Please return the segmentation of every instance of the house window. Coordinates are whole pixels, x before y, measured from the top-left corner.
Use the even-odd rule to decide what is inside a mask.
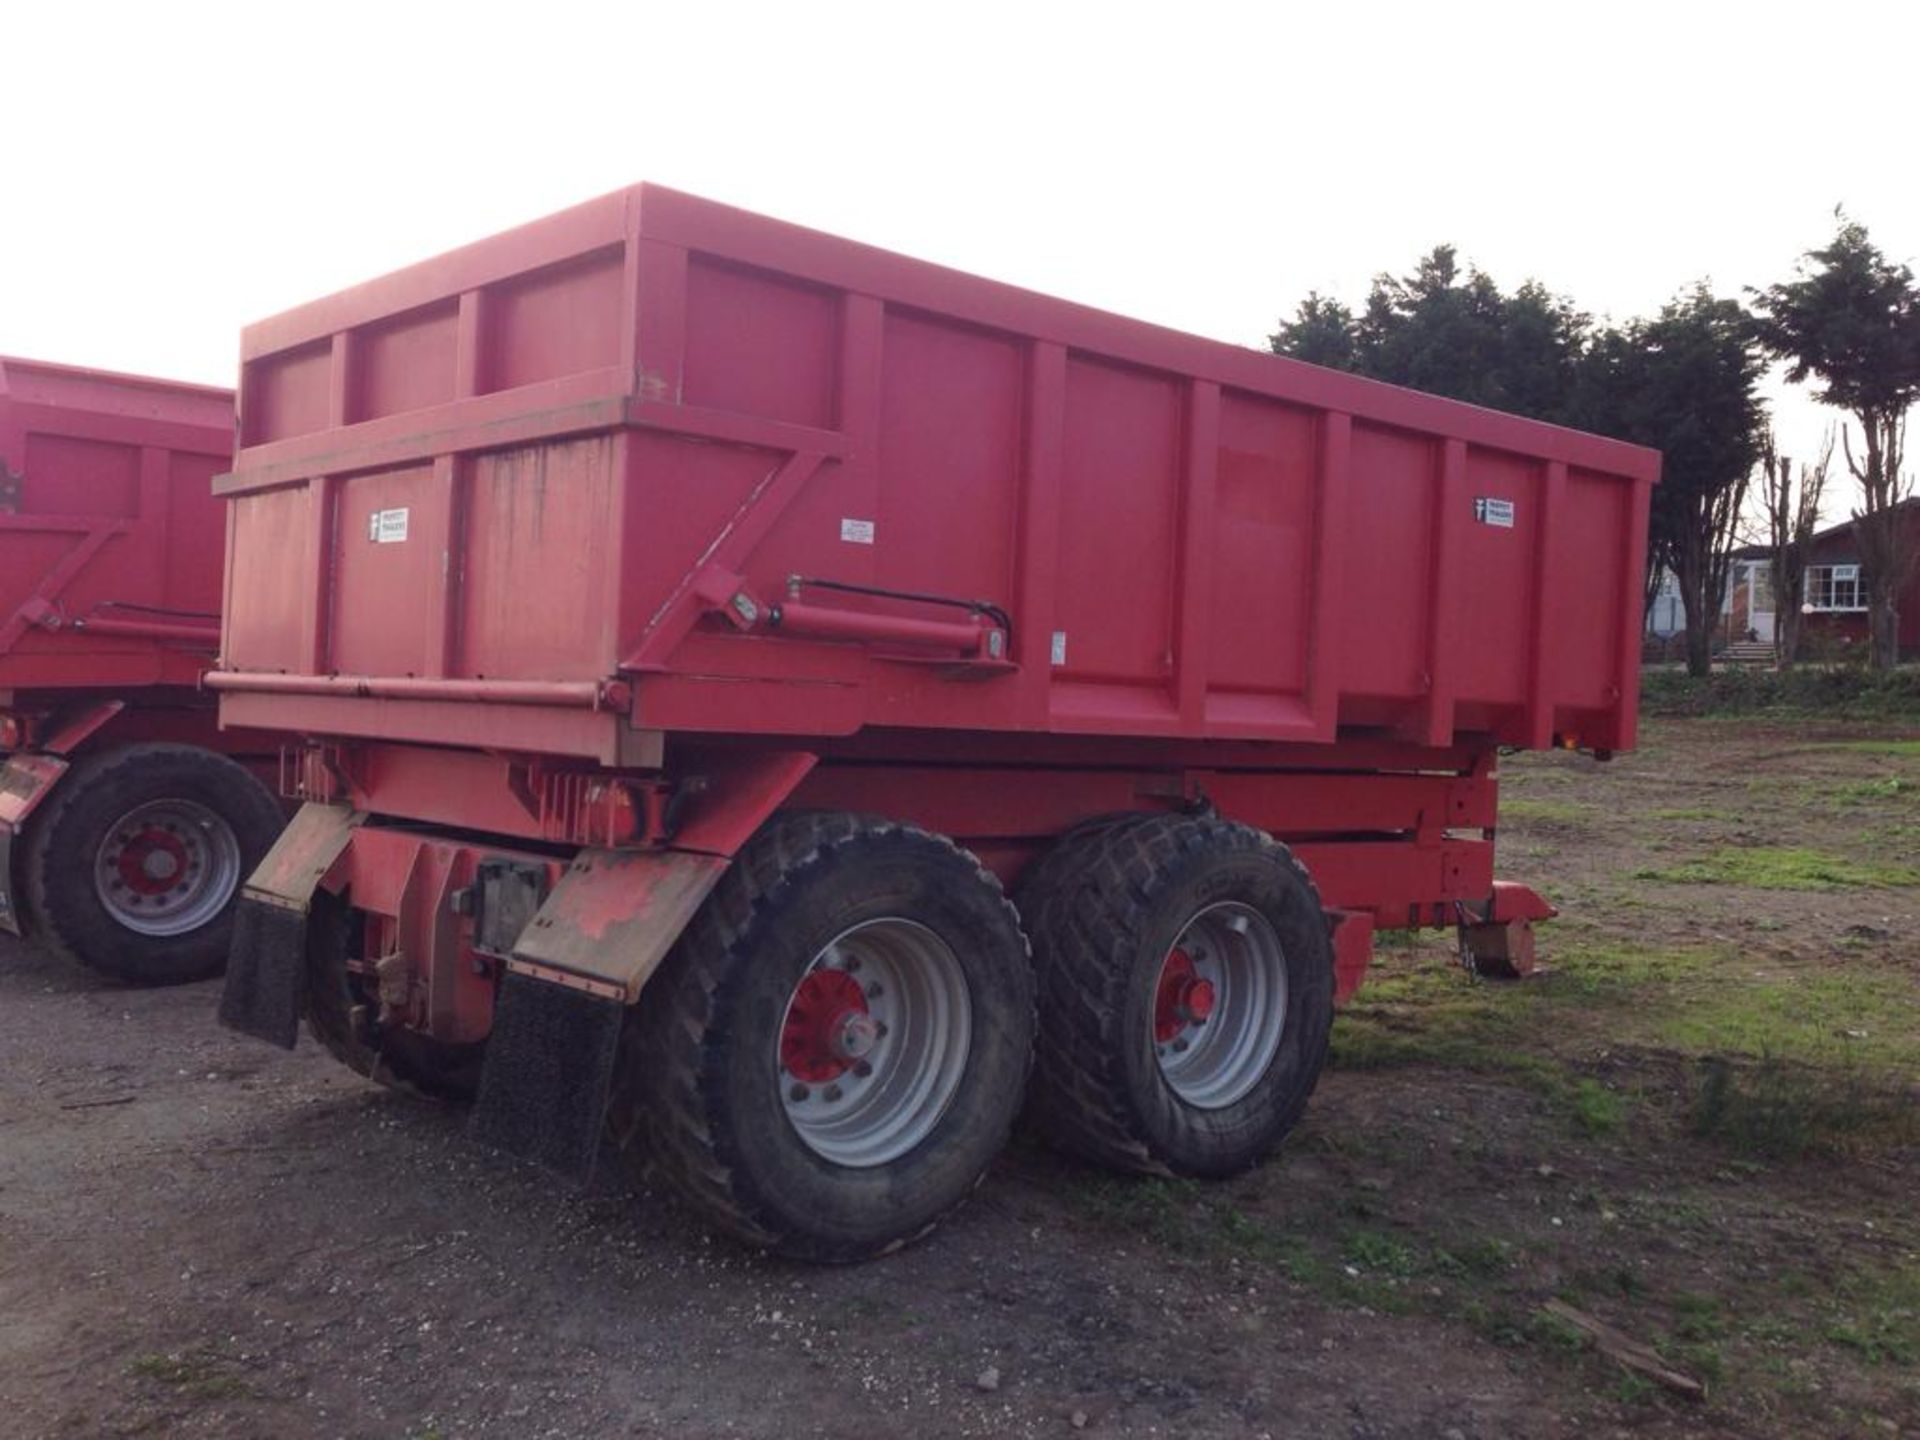
[[[1860,568],[1857,564],[1810,566],[1806,573],[1806,609],[1810,611],[1859,611],[1866,609],[1860,583]]]

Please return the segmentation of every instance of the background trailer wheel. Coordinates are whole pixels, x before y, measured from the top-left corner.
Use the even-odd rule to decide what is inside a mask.
[[[835,814],[777,816],[744,849],[629,1017],[612,1123],[626,1154],[647,1157],[684,1196],[748,1242],[814,1261],[853,1261],[894,1248],[924,1233],[971,1192],[1006,1139],[1025,1087],[1033,1040],[1033,986],[1025,939],[998,882],[970,855],[939,836],[882,820]]]
[[[276,800],[247,770],[230,758],[189,746],[156,743],[129,746],[88,757],[75,765],[28,823],[24,875],[29,908],[40,937],[61,952],[102,974],[133,984],[175,984],[219,974],[228,954],[234,901],[242,882],[272,844],[286,818]]]
[[[1040,1030],[1030,1110],[1042,1129],[1062,1147],[1105,1165],[1132,1171],[1218,1177],[1245,1169],[1269,1154],[1297,1122],[1324,1064],[1332,1017],[1332,949],[1320,900],[1308,876],[1283,846],[1251,827],[1209,818],[1152,815],[1067,836],[1020,895],[1038,973]]]

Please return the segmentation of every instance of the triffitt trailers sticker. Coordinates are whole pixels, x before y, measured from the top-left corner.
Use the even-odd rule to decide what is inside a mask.
[[[1515,505],[1512,500],[1479,496],[1474,502],[1475,519],[1480,523],[1501,528],[1513,528],[1515,521]]]
[[[369,518],[369,539],[376,543],[394,543],[407,541],[408,535],[409,509],[403,507],[373,511]]]

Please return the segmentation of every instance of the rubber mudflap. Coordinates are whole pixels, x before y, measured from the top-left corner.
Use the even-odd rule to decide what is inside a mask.
[[[510,971],[499,989],[475,1106],[469,1124],[470,1134],[480,1142],[542,1166],[564,1178],[585,1186],[591,1178],[600,1145],[625,1005]]]
[[[233,936],[218,1015],[221,1025],[290,1050],[296,1046],[305,958],[307,916],[301,912],[242,896],[236,907]]]

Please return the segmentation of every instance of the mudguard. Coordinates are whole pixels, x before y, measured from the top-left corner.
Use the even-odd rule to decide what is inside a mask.
[[[343,806],[309,803],[301,809],[248,879],[237,904],[233,939],[218,1016],[223,1026],[290,1050],[297,1042],[305,963],[307,920],[314,893],[365,817]]]
[[[9,756],[0,770],[0,930],[23,937],[26,929],[13,889],[16,841],[24,835],[26,821],[70,767],[70,762],[55,755],[21,752]]]
[[[584,1185],[591,1177],[606,1113],[618,1045],[627,1010],[732,862],[724,857],[687,851],[618,851],[593,849],[579,853],[512,947],[495,1007],[470,1133],[482,1142]]]

